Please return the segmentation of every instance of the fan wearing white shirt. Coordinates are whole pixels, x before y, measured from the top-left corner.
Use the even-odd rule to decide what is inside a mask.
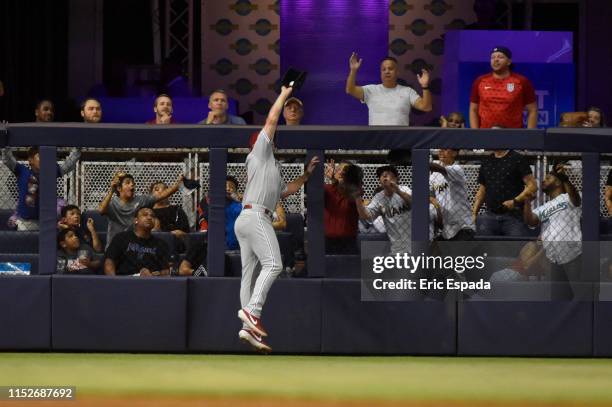
[[[580,221],[581,217],[581,197],[564,172],[563,166],[560,164],[555,166],[553,171],[547,174],[540,186],[550,200],[532,211],[531,204],[524,205],[523,215],[525,223],[532,227],[542,223],[542,240],[546,256],[552,264],[551,273],[552,282],[577,282],[581,280],[581,271],[582,237]],[[553,299],[572,299],[571,295],[564,295]],[[528,199],[533,200],[535,196],[531,195]],[[559,295],[557,291],[553,291],[553,295]]]
[[[357,209],[360,219],[372,220],[381,215],[391,244],[391,253],[411,253],[411,207],[412,199],[410,187],[397,185],[398,173],[395,167],[389,165],[377,168],[377,176],[383,189],[373,197],[373,198],[366,208],[360,198],[355,200]]]

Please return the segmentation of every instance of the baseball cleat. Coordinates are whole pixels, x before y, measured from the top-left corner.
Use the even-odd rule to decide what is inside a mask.
[[[257,351],[264,354],[268,354],[272,352],[271,347],[264,343],[262,337],[254,332],[250,330],[246,329],[239,330],[239,337],[243,342],[247,343],[253,347]]]
[[[238,311],[238,318],[243,322],[255,333],[263,337],[267,337],[268,335],[261,323],[260,318],[256,317],[244,309],[244,308]]]

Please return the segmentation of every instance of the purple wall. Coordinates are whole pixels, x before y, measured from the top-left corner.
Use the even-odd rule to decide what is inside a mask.
[[[352,51],[356,51],[364,60],[358,75],[357,84],[380,83],[379,62],[388,53],[388,0],[293,0],[280,2],[281,14],[281,37],[280,44],[281,68],[283,72],[289,67],[309,71],[305,86],[295,95],[303,100],[305,107],[304,124],[367,124],[367,107],[345,93],[345,81],[349,71],[348,61]]]

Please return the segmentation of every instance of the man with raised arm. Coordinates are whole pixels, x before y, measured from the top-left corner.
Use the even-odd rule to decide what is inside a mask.
[[[292,87],[282,87],[280,94],[271,108],[263,128],[260,132],[252,135],[249,141],[251,150],[246,159],[247,181],[243,198],[243,209],[235,224],[235,231],[241,249],[242,275],[240,292],[241,308],[237,314],[243,325],[239,333],[240,339],[248,343],[259,352],[268,353],[272,350],[263,340],[267,333],[261,323],[261,312],[271,285],[282,270],[282,262],[278,241],[272,225],[272,215],[279,200],[299,191],[311,174],[319,161],[318,157],[314,157],[308,164],[303,175],[286,184],[281,177],[280,164],[274,157],[274,135],[285,102],[292,91]]]
[[[423,69],[417,77],[422,90],[422,97],[412,88],[404,86],[398,84],[398,64],[396,59],[392,57],[385,57],[380,64],[381,84],[373,84],[362,86],[356,86],[356,75],[363,61],[353,52],[349,61],[350,71],[346,83],[346,92],[363,103],[367,104],[369,113],[369,125],[390,125],[409,126],[409,113],[413,107],[421,111],[428,112],[432,110],[432,97],[429,87],[429,72]]]

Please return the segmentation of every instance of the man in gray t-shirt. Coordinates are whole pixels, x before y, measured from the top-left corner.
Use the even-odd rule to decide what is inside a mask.
[[[135,195],[135,184],[132,175],[125,173],[117,173],[111,182],[110,189],[106,196],[99,206],[98,211],[109,218],[106,247],[109,246],[114,236],[119,233],[128,230],[132,227],[135,214],[139,208],[146,207],[152,207],[158,201],[168,198],[178,190],[183,179],[182,174],[178,181],[171,187],[164,190],[162,194],[158,196],[148,195]]]
[[[349,59],[350,72],[346,82],[346,92],[368,106],[369,116],[369,125],[392,125],[409,126],[409,115],[412,107],[425,112],[432,111],[432,97],[429,88],[429,72],[423,69],[417,77],[423,92],[422,98],[414,89],[398,84],[397,60],[392,57],[385,57],[381,63],[381,84],[361,86],[356,85],[356,74],[361,65],[362,61],[359,57],[354,52]]]
[[[361,219],[366,219],[371,220],[381,216],[383,220],[387,234],[391,243],[391,253],[411,253],[411,190],[406,186],[401,186],[397,184],[398,173],[395,167],[389,165],[377,168],[377,176],[383,189],[373,197],[372,201],[365,207],[361,199],[356,199],[357,210]]]

